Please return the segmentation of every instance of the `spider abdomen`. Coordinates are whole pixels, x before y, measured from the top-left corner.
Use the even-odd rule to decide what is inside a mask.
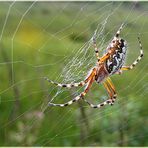
[[[107,70],[110,75],[111,75],[119,71],[123,65],[125,61],[127,47],[125,41],[121,39],[120,42],[118,49],[116,46],[115,50],[106,61],[105,64]]]

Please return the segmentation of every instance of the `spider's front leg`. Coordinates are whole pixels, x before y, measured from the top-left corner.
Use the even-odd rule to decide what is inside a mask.
[[[76,102],[85,96],[89,90],[92,85],[92,84],[95,80],[96,73],[96,69],[95,67],[87,78],[86,81],[88,81],[86,87],[82,93],[73,99],[67,102],[67,103],[62,104],[58,104],[50,103],[50,101],[48,105],[51,106],[58,106],[63,107],[68,106],[74,103],[75,102]]]
[[[134,63],[129,66],[124,66],[121,68],[121,72],[123,70],[130,70],[134,68],[139,62],[142,58],[143,56],[143,50],[141,42],[139,36],[138,38],[140,49],[140,54],[137,59],[133,62]]]

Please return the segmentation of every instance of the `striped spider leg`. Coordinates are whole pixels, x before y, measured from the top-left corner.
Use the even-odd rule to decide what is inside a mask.
[[[110,79],[111,78],[106,78],[108,79],[104,82],[104,86],[107,91],[109,95],[109,99],[108,99],[102,103],[100,103],[97,105],[95,105],[91,103],[85,99],[83,97],[84,100],[90,107],[95,108],[99,108],[105,106],[106,104],[113,105],[115,101],[117,96],[114,85],[113,84]]]
[[[93,37],[93,44],[95,51],[96,56],[98,60],[100,59],[99,54],[99,48],[97,47],[96,40],[96,31]]]
[[[47,77],[43,78],[48,81],[48,82],[58,86],[61,87],[72,88],[73,87],[84,86],[88,81],[88,79],[85,80],[77,83],[64,84],[58,83],[47,78]]]
[[[95,79],[96,71],[96,70],[94,67],[91,72],[84,82],[87,84],[85,89],[84,90],[81,94],[77,96],[73,99],[63,104],[58,104],[50,103],[50,101],[48,105],[51,106],[57,106],[64,107],[70,105],[75,102],[82,98],[86,95],[90,88]]]
[[[138,40],[140,48],[140,54],[136,60],[129,66],[124,66],[121,68],[121,72],[123,70],[132,70],[139,62],[142,58],[144,54],[143,55],[143,50],[140,38],[138,35]]]
[[[91,70],[85,80],[77,83],[64,84],[58,83],[47,78],[48,77],[43,78],[48,81],[50,83],[56,85],[60,87],[70,88],[74,87],[83,86],[89,82],[93,74],[92,72],[95,70]]]

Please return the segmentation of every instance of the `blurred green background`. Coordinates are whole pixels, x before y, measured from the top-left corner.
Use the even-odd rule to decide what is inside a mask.
[[[0,146],[148,146],[148,122],[147,117],[148,93],[148,71],[147,56],[148,42],[147,44],[148,34],[147,30],[148,22],[148,2],[33,2],[0,2],[0,94]],[[67,63],[84,44],[89,41],[98,25],[104,23],[104,31],[102,36],[104,43],[101,47],[105,48],[123,21],[126,25],[121,35],[127,40],[128,46],[127,65],[133,62],[139,54],[139,47],[137,37],[139,32],[144,51],[144,58],[137,66],[134,70],[126,72],[121,75],[112,76],[112,79],[116,87],[118,95],[118,99],[114,106],[107,106],[101,109],[90,109],[82,100],[66,108],[48,107],[48,102],[56,92],[58,88],[47,83],[42,77],[47,76],[51,79],[62,81],[60,74]],[[86,97],[94,103],[98,103],[100,99],[108,96],[102,86],[98,86],[95,84]],[[63,98],[72,99],[71,89],[65,94],[61,92],[55,102],[65,102],[66,100],[62,101]],[[90,46],[90,53],[94,56],[93,48]],[[81,80],[85,79],[82,74]],[[90,68],[94,66],[90,64]],[[84,74],[87,75],[87,70]],[[98,44],[100,45],[99,39]]]

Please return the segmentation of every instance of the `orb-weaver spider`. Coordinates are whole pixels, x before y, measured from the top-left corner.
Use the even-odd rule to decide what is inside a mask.
[[[111,75],[116,74],[121,74],[123,70],[130,70],[134,68],[138,62],[142,59],[143,55],[143,51],[141,42],[139,36],[138,39],[140,47],[140,54],[136,60],[129,66],[123,66],[123,65],[125,61],[127,46],[127,45],[126,41],[120,38],[120,33],[123,27],[123,25],[121,25],[121,26],[117,32],[116,33],[113,39],[107,48],[107,53],[105,53],[101,58],[99,55],[99,50],[96,44],[96,36],[93,37],[93,47],[94,45],[95,52],[97,59],[97,64],[91,70],[85,80],[77,83],[65,84],[60,84],[56,82],[52,81],[47,78],[44,78],[49,82],[56,85],[60,87],[65,87],[69,88],[87,85],[82,93],[66,103],[62,104],[59,104],[49,103],[50,106],[57,106],[64,107],[70,105],[74,102],[78,101],[78,100],[82,99],[87,103],[93,108],[99,108],[107,104],[113,105],[115,101],[117,96],[114,85],[113,84],[110,78]],[[95,81],[100,84],[101,83],[103,83],[110,97],[105,101],[104,102],[97,105],[94,105],[86,100],[84,97],[88,92],[94,81]]]

